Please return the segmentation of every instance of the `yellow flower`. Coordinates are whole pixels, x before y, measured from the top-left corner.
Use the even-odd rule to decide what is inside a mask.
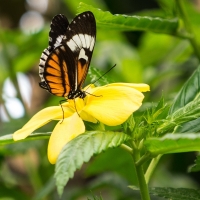
[[[79,135],[85,132],[85,126],[83,120],[95,123],[100,122],[106,125],[110,126],[114,126],[119,125],[126,121],[130,115],[140,107],[142,103],[144,96],[141,92],[145,92],[150,90],[148,85],[144,84],[118,83],[114,83],[99,87],[95,87],[92,85],[84,88],[84,90],[88,95],[84,99],[78,98],[74,100],[68,100],[68,102],[62,104],[63,110],[62,110],[60,106],[56,106],[48,107],[40,111],[31,118],[29,122],[20,129],[13,134],[13,138],[15,141],[20,140],[25,138],[38,128],[46,124],[52,120],[59,120],[52,133],[49,140],[48,149],[48,158],[51,164],[55,164],[58,156],[65,144]],[[63,117],[63,112],[64,110],[64,120]]]

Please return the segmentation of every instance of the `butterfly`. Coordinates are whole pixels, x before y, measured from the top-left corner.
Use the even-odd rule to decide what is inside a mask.
[[[88,71],[96,39],[96,24],[94,16],[92,12],[87,11],[80,14],[73,19],[70,24],[67,19],[64,15],[60,14],[55,16],[52,20],[50,28],[49,37],[49,46],[43,51],[40,59],[39,68],[39,74],[41,81],[39,84],[41,88],[45,89],[54,95],[62,97],[66,97],[68,99],[74,99],[78,97],[83,98],[86,96],[85,91],[82,91],[82,86],[86,78]]]

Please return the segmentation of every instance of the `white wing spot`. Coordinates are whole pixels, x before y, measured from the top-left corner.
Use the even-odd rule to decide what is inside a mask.
[[[45,49],[44,51],[48,56],[50,54],[48,49]]]
[[[41,79],[41,81],[44,81],[43,72],[44,74],[44,68],[41,66],[39,66],[39,75]],[[42,65],[41,60],[40,61],[39,65]]]
[[[61,36],[58,36],[56,40],[57,40],[57,42],[61,43],[63,35],[59,35]]]
[[[91,52],[93,50],[95,43],[95,38],[93,36],[90,43],[90,48],[89,48]]]
[[[45,60],[46,60],[48,56],[46,54],[42,53],[41,58]]]
[[[77,34],[79,35],[74,35],[71,40],[68,41],[67,44],[72,51],[77,51],[77,48],[81,49],[83,48],[87,48],[91,51],[93,50],[95,41],[95,38],[90,36],[91,35],[85,34]]]
[[[61,46],[61,48],[64,52],[65,51],[65,47],[63,46]]]
[[[57,37],[56,40],[55,44],[54,45],[55,48],[61,44],[62,40],[64,35],[61,35]]]
[[[73,39],[72,39],[68,41],[67,44],[68,46],[73,52],[76,51],[78,46],[77,45],[74,41]]]
[[[81,49],[83,45],[82,46],[82,42],[78,35],[74,35],[72,38],[72,39],[77,45],[80,49]]]
[[[80,49],[82,50],[80,51],[78,59],[82,59],[81,58],[86,60],[87,61],[88,61],[88,57],[85,53],[85,50],[84,49]]]
[[[91,39],[92,39],[90,35],[85,34],[84,37],[85,35],[86,44],[86,48],[89,48]]]
[[[82,43],[82,47],[86,48],[86,43],[85,38],[83,34],[79,34],[79,37]]]
[[[39,65],[45,65],[45,61],[42,59],[40,59],[40,61]]]

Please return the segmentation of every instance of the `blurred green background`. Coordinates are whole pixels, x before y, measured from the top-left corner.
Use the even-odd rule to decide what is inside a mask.
[[[23,126],[36,112],[45,107],[59,104],[60,98],[51,95],[39,87],[38,65],[42,50],[48,46],[48,35],[50,23],[53,16],[59,13],[65,14],[69,20],[73,19],[80,1],[76,0],[12,0],[6,1],[0,0],[0,136],[12,133]],[[105,30],[98,28],[96,44],[90,66],[95,67],[104,72],[117,63],[117,66],[106,75],[110,80],[118,82],[143,82],[149,84],[152,92],[145,94],[144,106],[139,110],[141,110],[159,101],[162,95],[167,103],[173,100],[177,92],[192,73],[197,67],[199,62],[188,41],[168,35],[137,31],[131,32],[121,32]],[[53,200],[58,198],[53,177],[54,168],[47,160],[46,152],[48,141],[28,141],[0,147],[0,200],[23,199],[40,199]],[[104,199],[114,200],[123,199],[139,199],[138,193],[128,189],[126,185],[138,185],[131,162],[131,157],[121,149],[112,149],[100,155],[96,156],[88,163],[83,166],[68,183],[62,199],[88,199],[95,195],[100,196]],[[199,173],[187,174],[187,167],[192,164],[195,158],[195,153],[187,153],[164,156],[153,176],[150,186],[161,186],[199,188]],[[143,15],[170,18],[177,17],[174,11],[173,0],[88,0],[82,1],[83,2],[114,14]],[[184,0],[185,6],[196,34],[200,36],[200,0],[190,1]],[[39,130],[45,132],[51,131],[56,123],[52,122]],[[90,82],[91,78],[87,77],[86,84]],[[200,45],[200,38],[197,39]]]

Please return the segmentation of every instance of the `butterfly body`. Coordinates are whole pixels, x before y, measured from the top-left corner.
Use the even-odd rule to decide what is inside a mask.
[[[75,17],[70,24],[65,16],[60,14],[55,16],[52,21],[51,25],[51,29],[49,35],[49,45],[42,53],[39,65],[39,73],[41,80],[39,84],[42,88],[57,96],[65,97],[68,99],[74,99],[78,97],[83,98],[87,95],[82,90],[82,86],[84,82],[87,75],[96,39],[96,24],[94,16],[89,10]]]

